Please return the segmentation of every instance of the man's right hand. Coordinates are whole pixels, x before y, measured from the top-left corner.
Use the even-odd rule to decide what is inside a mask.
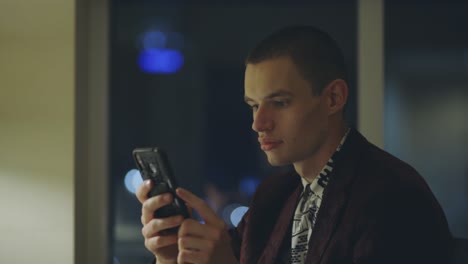
[[[166,263],[177,263],[178,251],[178,238],[177,234],[163,235],[159,234],[160,231],[170,228],[180,226],[184,219],[181,215],[158,219],[153,217],[154,211],[166,205],[171,203],[173,199],[172,195],[167,193],[149,198],[147,196],[152,186],[151,180],[146,180],[138,189],[136,194],[138,199],[142,204],[142,212],[141,221],[143,225],[142,232],[145,242],[145,247],[156,256],[157,262],[161,264]]]

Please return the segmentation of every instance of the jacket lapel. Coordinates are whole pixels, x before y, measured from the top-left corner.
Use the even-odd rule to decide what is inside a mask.
[[[351,130],[349,135],[337,160],[334,169],[331,174],[329,183],[325,190],[321,207],[318,213],[317,219],[310,240],[308,247],[308,252],[305,263],[317,264],[321,262],[321,258],[327,247],[337,227],[341,222],[342,218],[341,216],[346,208],[350,187],[356,176],[355,169],[362,150],[366,141],[364,137],[355,130]]]
[[[290,234],[291,228],[291,223],[295,209],[297,203],[302,189],[302,185],[298,185],[295,191],[291,194],[283,208],[280,214],[277,222],[266,245],[265,249],[258,262],[260,264],[268,264],[275,263],[275,260],[280,252],[280,248],[285,241],[285,239],[292,239],[286,234]]]
[[[276,255],[277,251],[271,251],[271,249],[279,248],[284,238],[279,235],[274,234],[276,227],[279,232],[286,232],[291,219],[287,219],[288,212],[292,209],[291,217],[295,207],[295,201],[292,202],[288,199],[293,199],[293,193],[297,192],[298,187],[300,184],[300,177],[294,172],[286,174],[272,176],[260,185],[256,193],[262,195],[256,195],[253,200],[250,212],[249,223],[244,240],[247,244],[245,248],[243,263],[259,263],[260,258],[264,255],[267,247],[272,247],[269,252],[275,252],[274,256],[268,256],[267,259],[273,259]],[[285,209],[285,215],[279,215]],[[275,239],[275,241],[267,240],[269,239]],[[282,221],[277,221],[280,217]],[[272,262],[263,262],[267,264]]]

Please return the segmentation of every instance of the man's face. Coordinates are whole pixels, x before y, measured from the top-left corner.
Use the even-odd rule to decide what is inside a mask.
[[[284,57],[266,60],[260,63],[247,65],[245,75],[245,101],[252,107],[253,117],[252,129],[258,133],[258,139],[262,150],[266,153],[269,163],[273,165],[285,165],[312,159],[326,139],[328,123],[328,111],[326,98],[322,95],[313,95],[311,84],[302,77],[289,57]]]

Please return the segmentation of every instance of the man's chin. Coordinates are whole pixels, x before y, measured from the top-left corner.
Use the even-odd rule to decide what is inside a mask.
[[[275,156],[269,155],[267,153],[267,159],[270,165],[273,166],[283,166],[291,164],[291,162],[289,160]]]

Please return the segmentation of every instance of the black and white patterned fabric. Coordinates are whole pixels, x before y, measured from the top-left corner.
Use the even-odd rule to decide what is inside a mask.
[[[304,263],[307,254],[308,246],[308,242],[311,236],[318,212],[322,201],[323,193],[329,181],[329,177],[334,165],[334,159],[344,143],[349,132],[349,128],[341,141],[335,152],[324,167],[317,177],[310,183],[304,178],[302,178],[302,182],[304,189],[302,193],[298,204],[295,211],[292,226],[291,255],[291,259],[290,263],[295,264],[300,264]]]

